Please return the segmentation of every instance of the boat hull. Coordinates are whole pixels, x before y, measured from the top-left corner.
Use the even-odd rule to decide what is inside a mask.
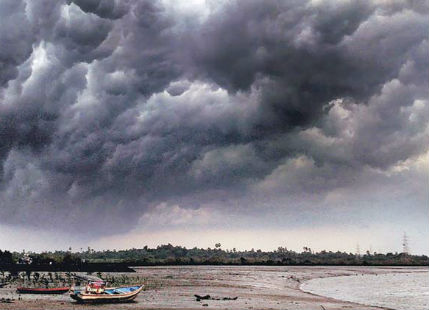
[[[69,287],[55,288],[34,288],[18,287],[17,289],[17,293],[22,294],[63,294],[69,291],[70,289]]]
[[[121,303],[132,302],[143,289],[143,286],[139,286],[134,290],[128,293],[118,294],[106,294],[108,293],[100,294],[90,294],[79,292],[69,294],[71,298],[75,300],[79,303]],[[107,291],[116,289],[106,289]]]

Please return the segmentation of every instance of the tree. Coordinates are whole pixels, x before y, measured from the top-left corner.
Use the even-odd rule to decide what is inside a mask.
[[[8,251],[4,251],[3,253],[0,249],[0,264],[12,264],[13,262],[13,260],[12,253]]]

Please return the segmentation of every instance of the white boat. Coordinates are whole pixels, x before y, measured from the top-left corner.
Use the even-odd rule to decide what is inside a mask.
[[[122,287],[112,288],[107,288],[88,285],[84,290],[71,289],[70,297],[80,303],[112,303],[129,302],[134,300],[137,296],[143,289],[144,285]]]

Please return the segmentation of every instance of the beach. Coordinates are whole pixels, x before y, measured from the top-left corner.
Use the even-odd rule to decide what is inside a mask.
[[[131,276],[143,278],[148,288],[140,294],[134,302],[130,303],[111,305],[84,305],[73,302],[67,294],[54,296],[28,295],[21,295],[21,301],[13,286],[8,286],[0,289],[0,297],[16,299],[13,303],[0,304],[0,309],[27,309],[31,310],[42,309],[146,309],[288,309],[292,310],[311,309],[382,309],[382,307],[373,307],[316,295],[300,289],[302,284],[312,279],[370,274],[375,275],[418,272],[425,268],[395,267],[350,267],[264,266],[175,266],[173,267],[137,267]],[[198,300],[194,295],[206,296],[210,295],[209,299]]]

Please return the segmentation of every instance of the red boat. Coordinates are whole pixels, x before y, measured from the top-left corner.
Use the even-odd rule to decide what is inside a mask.
[[[50,288],[34,288],[22,287],[18,287],[17,289],[17,293],[22,294],[63,294],[69,291],[70,289],[70,287]]]

